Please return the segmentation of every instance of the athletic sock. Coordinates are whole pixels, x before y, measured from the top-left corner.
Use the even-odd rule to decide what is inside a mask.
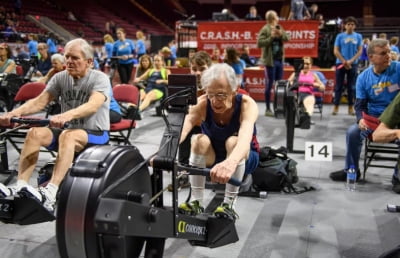
[[[203,202],[205,185],[205,177],[200,175],[191,175],[190,174],[189,179],[191,186],[191,201],[196,200],[198,200],[201,206],[203,206]],[[190,155],[189,162],[190,165],[195,166],[201,168],[205,168],[205,156],[191,153]]]
[[[226,203],[233,207],[235,203],[237,195],[238,195],[240,186],[236,186],[229,183],[227,183],[225,189],[224,203]],[[243,179],[244,174],[245,170],[245,161],[243,160],[238,164],[235,172],[232,176],[232,178],[234,178],[241,182]]]

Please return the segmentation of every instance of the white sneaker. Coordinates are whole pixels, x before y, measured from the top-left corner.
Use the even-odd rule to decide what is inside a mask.
[[[3,198],[15,195],[18,192],[17,187],[14,183],[14,185],[6,186],[4,184],[0,183],[0,198]]]
[[[42,202],[44,207],[45,207],[49,212],[54,213],[56,201],[56,195],[53,194],[47,187],[39,187],[39,190],[43,198]]]
[[[42,203],[43,202],[43,198],[41,192],[40,194],[39,190],[34,187],[30,185],[27,185],[23,187],[18,191],[18,194],[22,197],[32,198],[37,200],[38,201]]]

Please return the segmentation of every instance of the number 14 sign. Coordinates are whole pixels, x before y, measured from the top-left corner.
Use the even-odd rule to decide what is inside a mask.
[[[333,154],[332,153],[332,142],[305,142],[305,160],[314,161],[332,161]]]

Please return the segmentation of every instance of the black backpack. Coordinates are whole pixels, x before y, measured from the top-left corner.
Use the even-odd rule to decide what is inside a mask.
[[[315,189],[312,187],[304,187],[304,189],[298,189],[293,185],[298,182],[297,167],[297,162],[287,156],[287,149],[282,146],[278,149],[267,146],[260,148],[260,161],[258,166],[252,174],[252,187],[257,191],[266,191],[292,193],[290,192],[301,193]]]

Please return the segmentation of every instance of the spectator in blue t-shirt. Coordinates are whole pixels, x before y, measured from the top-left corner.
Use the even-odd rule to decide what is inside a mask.
[[[134,42],[131,40],[126,38],[126,31],[122,28],[117,28],[117,36],[118,40],[114,43],[113,48],[113,56],[117,56],[119,60],[118,67],[118,73],[120,77],[120,82],[124,84],[129,83],[131,76],[135,59],[136,51]]]
[[[363,42],[361,34],[354,32],[358,21],[353,16],[349,16],[344,21],[345,32],[337,34],[334,45],[334,54],[336,57],[336,80],[334,100],[334,106],[332,115],[337,115],[344,85],[345,77],[347,78],[346,81],[348,104],[348,115],[356,115],[353,108],[354,98],[354,87],[357,75],[358,67],[358,60],[362,52],[362,46]]]
[[[56,53],[57,53],[57,47],[56,40],[54,34],[50,32],[48,35],[48,39],[47,39],[46,43],[48,47],[48,53],[49,51],[50,55],[52,55]]]
[[[236,49],[232,47],[228,47],[226,50],[226,56],[224,62],[230,65],[234,70],[237,78],[238,84],[242,89],[244,87],[243,78],[244,70],[246,66],[245,62],[241,59],[239,58],[239,54]]]
[[[105,34],[103,37],[104,43],[104,48],[105,56],[103,61],[105,66],[110,66],[111,62],[111,58],[113,54],[113,49],[114,41],[113,37],[109,34]]]
[[[173,40],[171,41],[170,41],[168,45],[171,51],[171,57],[174,59],[178,58],[177,57],[177,47],[176,42],[177,41]]]
[[[144,33],[142,31],[138,30],[136,33],[136,39],[137,37],[136,43],[136,47],[137,59],[139,60],[142,55],[146,54],[145,36]]]
[[[397,53],[397,55],[399,54],[399,50],[398,45],[397,47],[399,41],[399,37],[398,36],[394,36],[390,38],[389,43],[390,41],[390,46],[391,50]]]
[[[30,56],[37,56],[38,52],[38,45],[37,36],[34,34],[29,34],[28,37],[29,42],[28,40],[27,46],[29,53]]]

